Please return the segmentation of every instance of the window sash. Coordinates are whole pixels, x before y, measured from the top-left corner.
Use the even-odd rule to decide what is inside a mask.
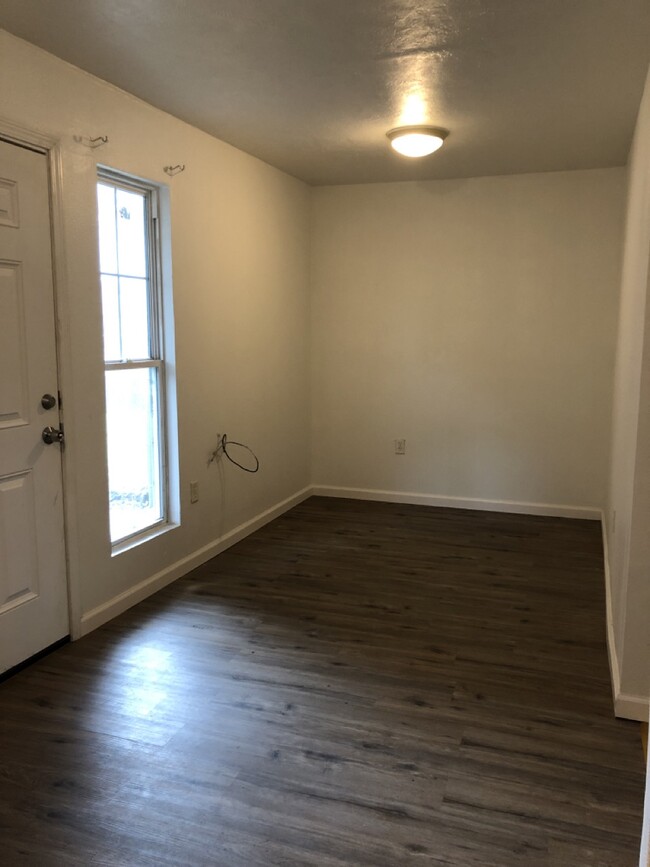
[[[165,417],[165,398],[164,365],[159,360],[148,363],[139,363],[107,366],[106,373],[110,373],[114,376],[127,373],[134,370],[152,370],[157,372],[152,382],[155,389],[154,404],[157,409],[149,417],[151,422],[155,427],[154,441],[158,443],[157,454],[151,456],[157,459],[156,470],[151,480],[155,486],[157,480],[158,503],[160,511],[160,517],[131,531],[110,538],[113,548],[131,544],[140,538],[145,539],[152,532],[161,526],[167,524],[169,511],[168,500],[167,465],[164,421]],[[110,431],[110,419],[106,424]],[[109,482],[111,477],[109,459]],[[118,523],[119,517],[117,522],[114,518],[112,524]],[[130,492],[127,485],[127,494]]]
[[[144,359],[142,360],[126,361],[106,362],[104,366],[105,371],[118,370],[125,370],[147,368],[155,367],[159,369],[163,369],[164,363],[162,359]]]
[[[151,359],[162,359],[163,335],[162,327],[163,323],[161,300],[161,278],[160,243],[158,209],[158,197],[156,188],[127,178],[107,170],[99,169],[97,179],[98,183],[102,183],[115,188],[143,196],[145,213],[145,235],[147,270],[146,274],[149,318],[149,350]],[[127,278],[135,276],[127,273],[108,271],[102,271],[100,265],[100,274],[108,276]],[[132,360],[130,359],[111,359],[108,363]]]

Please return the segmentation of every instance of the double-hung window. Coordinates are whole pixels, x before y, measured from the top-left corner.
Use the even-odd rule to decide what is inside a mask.
[[[113,546],[144,538],[168,522],[167,445],[165,418],[165,373],[158,221],[158,191],[155,187],[102,170],[97,183],[100,263],[104,346],[110,534]]]

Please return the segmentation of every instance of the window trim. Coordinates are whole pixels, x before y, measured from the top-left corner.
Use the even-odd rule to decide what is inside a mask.
[[[172,520],[172,506],[170,445],[171,441],[167,391],[168,385],[164,312],[165,308],[165,291],[163,283],[162,242],[160,227],[160,197],[163,190],[156,183],[135,177],[107,167],[98,166],[95,187],[100,183],[145,196],[145,239],[147,259],[147,287],[149,319],[149,358],[103,361],[104,379],[107,372],[135,369],[156,369],[158,381],[158,427],[161,518],[134,532],[115,540],[110,540],[112,556],[124,552],[179,525]],[[103,274],[100,262],[99,277]]]

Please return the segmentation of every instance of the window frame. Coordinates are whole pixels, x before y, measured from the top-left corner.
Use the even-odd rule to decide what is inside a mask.
[[[160,188],[156,184],[107,167],[97,166],[95,190],[100,183],[144,196],[147,291],[149,358],[106,361],[103,351],[104,387],[106,391],[106,373],[140,369],[155,369],[158,383],[157,392],[158,413],[157,422],[161,517],[150,524],[116,540],[110,539],[112,555],[120,553],[144,542],[175,526],[170,517],[171,507],[170,489],[169,430],[165,339],[162,246],[160,223]],[[100,283],[103,273],[99,262]],[[110,535],[110,504],[109,500],[109,539]],[[107,462],[107,483],[109,478]]]

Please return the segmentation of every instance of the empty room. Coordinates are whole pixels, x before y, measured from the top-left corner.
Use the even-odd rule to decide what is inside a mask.
[[[9,867],[649,867],[650,789],[645,792],[650,661],[650,6],[640,0],[0,0],[0,863]]]

